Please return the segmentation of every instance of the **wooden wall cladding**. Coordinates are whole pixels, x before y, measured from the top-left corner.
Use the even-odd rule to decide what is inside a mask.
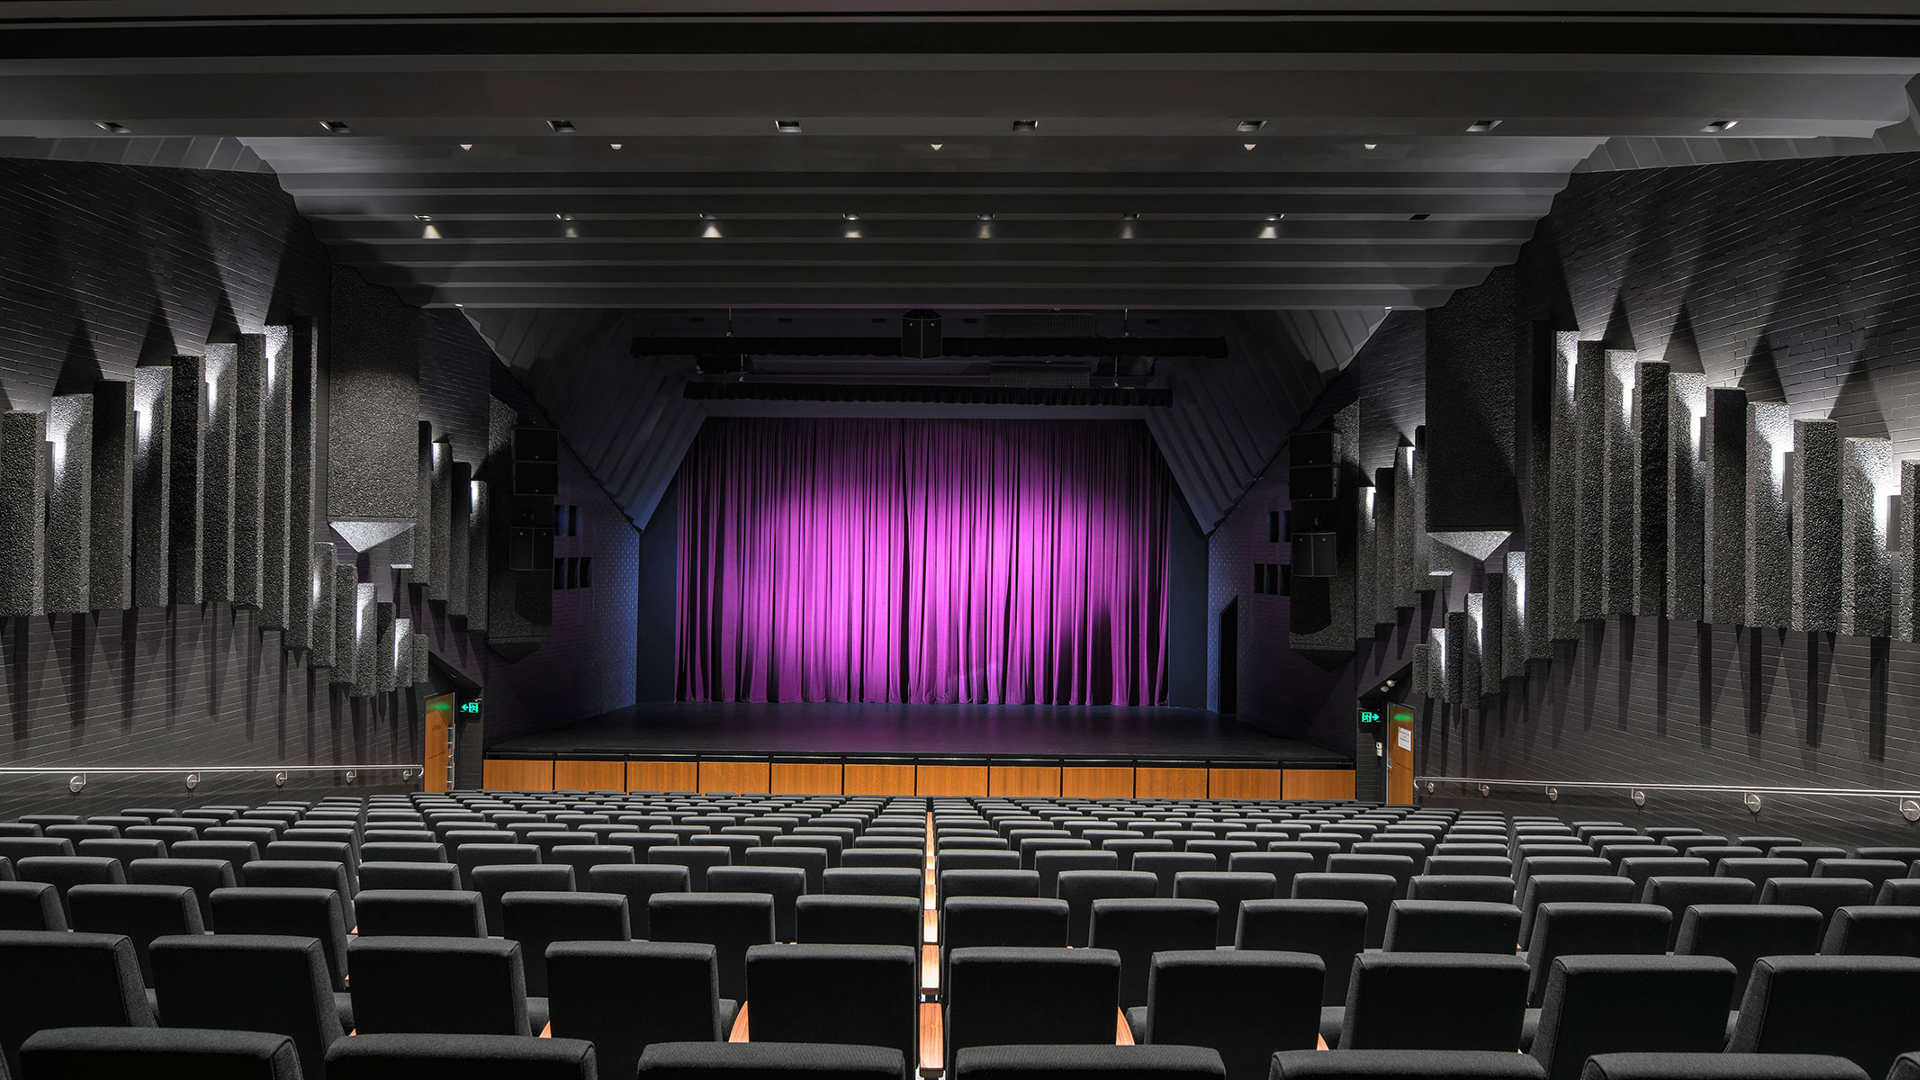
[[[989,791],[989,768],[984,765],[916,765],[916,794],[923,795],[964,796],[986,796]]]
[[[843,768],[842,780],[844,793],[850,795],[915,795],[915,767],[907,764],[869,764],[847,763]]]
[[[1208,795],[1212,798],[1245,799],[1280,799],[1283,788],[1281,769],[1215,768],[1208,772]]]
[[[661,761],[629,760],[626,764],[626,788],[630,791],[695,791],[698,787],[698,771],[695,761]]]
[[[1060,795],[1074,798],[1129,798],[1135,795],[1134,769],[1129,767],[1066,766],[1061,769]]]
[[[1283,771],[1280,797],[1291,799],[1351,799],[1355,797],[1355,772],[1349,769],[1289,769]]]
[[[561,760],[554,763],[552,782],[553,790],[610,791],[626,791],[626,763],[622,761]]]
[[[989,770],[988,784],[990,796],[1028,797],[1046,797],[1059,796],[1062,792],[1061,768],[1057,766],[1010,766],[992,765]]]
[[[551,791],[554,787],[555,762],[551,760],[487,759],[483,763],[483,788],[491,790]]]
[[[826,763],[776,763],[771,764],[770,777],[770,792],[778,794],[840,794],[843,790],[842,765]]]
[[[768,762],[732,761],[701,761],[698,768],[699,792],[765,793],[770,791],[770,766]]]
[[[1208,794],[1208,769],[1196,767],[1139,767],[1134,770],[1135,797],[1148,798],[1205,798]]]

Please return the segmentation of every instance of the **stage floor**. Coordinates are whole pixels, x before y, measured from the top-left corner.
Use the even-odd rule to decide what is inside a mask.
[[[1046,759],[1205,762],[1304,768],[1351,768],[1351,759],[1301,740],[1278,737],[1203,710],[1163,708],[790,703],[665,703],[640,705],[606,713],[561,729],[510,739],[486,747],[488,757],[627,758],[697,755],[819,755],[848,759]]]

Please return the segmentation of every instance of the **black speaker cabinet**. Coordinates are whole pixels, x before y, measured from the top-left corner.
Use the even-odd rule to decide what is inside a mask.
[[[1292,465],[1289,470],[1289,498],[1293,503],[1334,501],[1339,496],[1338,467],[1334,465]]]
[[[1297,596],[1303,579],[1331,578],[1338,572],[1338,534],[1334,532],[1295,532],[1292,544],[1292,570]]]
[[[901,356],[905,358],[926,359],[941,357],[943,353],[942,338],[942,320],[940,314],[931,310],[917,309],[906,312],[902,317],[902,339]]]

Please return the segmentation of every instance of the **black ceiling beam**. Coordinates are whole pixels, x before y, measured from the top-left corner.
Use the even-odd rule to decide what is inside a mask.
[[[1081,358],[1134,357],[1219,359],[1229,355],[1225,338],[1053,337],[946,337],[941,344],[945,358],[1077,357]],[[633,357],[729,355],[772,356],[838,356],[901,357],[902,337],[896,335],[845,337],[634,337],[630,350]]]
[[[984,405],[1165,407],[1172,405],[1171,391],[1163,386],[1087,386],[1083,387],[888,385],[738,380],[729,378],[717,380],[692,380],[685,385],[684,397],[695,400],[749,400],[852,402],[912,402]]]

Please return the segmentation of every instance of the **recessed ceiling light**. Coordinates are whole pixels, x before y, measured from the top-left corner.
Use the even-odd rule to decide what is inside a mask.
[[[1470,133],[1488,133],[1499,127],[1504,121],[1497,119],[1482,119],[1471,123],[1465,130]]]
[[[1258,234],[1258,238],[1265,239],[1277,239],[1277,227],[1270,218],[1268,223],[1263,225]]]
[[[1410,215],[1409,220],[1415,222],[1423,222],[1429,220],[1431,216],[1429,213],[1422,212]]]
[[[546,121],[547,125],[554,134],[573,134],[576,130],[574,123],[569,120],[560,119]]]
[[[421,222],[427,222],[432,220],[431,214],[417,213],[413,215],[414,220]]]
[[[608,144],[610,149],[616,151],[623,149],[623,143],[614,142]]]
[[[1257,145],[1256,143],[1249,142],[1242,144],[1244,150],[1249,151],[1253,151]]]
[[[859,220],[858,213],[846,212],[842,216],[844,221],[855,222]]]
[[[472,151],[474,144],[470,143],[462,143],[458,145],[460,150],[465,151]]]
[[[453,305],[457,308],[464,308],[464,302],[457,302]]]
[[[1284,219],[1286,215],[1283,213],[1276,213],[1274,214],[1270,214],[1265,217],[1265,221],[1270,223],[1279,221]]]
[[[576,226],[569,224],[563,229],[563,236],[570,239],[579,238],[579,233]]]
[[[930,143],[929,145],[932,150],[937,152],[943,149],[944,143]]]
[[[569,213],[563,212],[555,212],[554,217],[558,220],[565,221],[569,221],[573,220],[573,216]]]
[[[1012,130],[1016,132],[1031,132],[1036,130],[1039,125],[1039,121],[1035,119],[1017,119],[1012,122]]]
[[[126,134],[130,131],[126,126],[118,122],[104,120],[95,122],[96,128],[111,134]]]
[[[319,123],[323,130],[329,134],[336,135],[344,135],[352,133],[350,125],[344,121],[320,121]]]
[[[1703,133],[1716,134],[1723,133],[1737,126],[1740,122],[1737,118],[1711,121],[1702,128]]]
[[[1367,142],[1369,143],[1363,143],[1363,149],[1367,151],[1373,151],[1377,149],[1379,144],[1377,143]]]
[[[982,212],[976,214],[976,221],[981,222],[992,222],[995,216],[990,212]]]
[[[422,239],[427,240],[435,240],[442,239],[442,235],[436,226],[429,223],[424,226],[422,232]]]
[[[1264,119],[1241,120],[1237,125],[1237,131],[1244,134],[1255,133],[1263,129],[1266,123]]]
[[[802,133],[802,123],[797,120],[776,120],[775,125],[777,132],[785,134],[795,134]]]

